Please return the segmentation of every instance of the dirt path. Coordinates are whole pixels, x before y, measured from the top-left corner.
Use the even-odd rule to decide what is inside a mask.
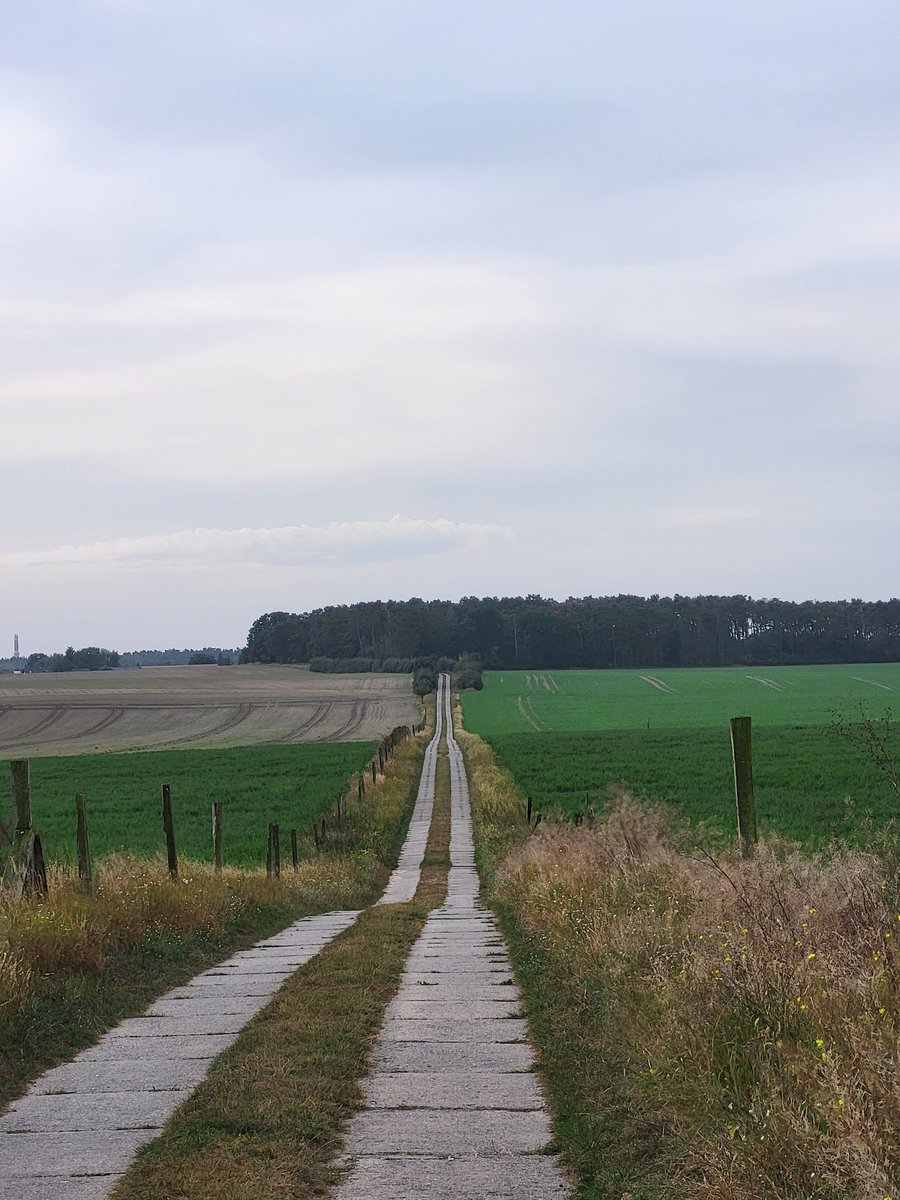
[[[493,915],[480,905],[466,772],[462,754],[452,734],[448,695],[447,723],[451,778],[451,864],[446,902],[431,914],[407,964],[400,988],[390,1005],[374,1056],[374,1069],[366,1085],[366,1105],[350,1126],[343,1162],[352,1169],[334,1200],[469,1200],[474,1197],[541,1200],[568,1195],[568,1189],[554,1159],[545,1150],[552,1134],[533,1070],[534,1061],[509,958]]]

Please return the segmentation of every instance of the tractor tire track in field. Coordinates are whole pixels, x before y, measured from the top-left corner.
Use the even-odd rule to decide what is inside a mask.
[[[769,678],[756,676],[752,675],[748,675],[747,678],[779,692],[784,691],[783,687],[775,681]]]
[[[368,702],[364,700],[358,700],[353,703],[350,717],[345,724],[322,739],[328,742],[337,742],[346,739],[348,734],[355,732],[368,717]]]
[[[306,720],[301,722],[288,734],[268,744],[283,745],[289,745],[298,744],[310,731],[324,722],[329,715],[334,703],[330,701],[324,701],[317,704],[311,716]]]
[[[210,729],[203,732],[184,736],[161,743],[162,748],[169,748],[190,743],[195,743],[208,738],[231,730],[242,724],[251,714],[256,706],[252,703],[243,703],[239,705],[236,713],[232,713],[224,720]]]
[[[79,736],[92,736],[108,728],[122,718],[127,710],[124,706],[112,708],[105,716],[94,725],[80,732]]]
[[[525,697],[520,695],[517,700],[517,708],[522,716],[535,731],[543,733],[552,731],[552,727],[544,719],[539,716],[534,707],[530,697]]]
[[[20,739],[30,737],[38,733],[43,733],[46,729],[50,728],[61,720],[67,710],[66,706],[62,705],[57,705],[33,726],[20,735]]]
[[[666,694],[674,694],[674,690],[662,680],[656,677],[643,674],[640,678],[658,690]]]
[[[891,685],[887,685],[873,680],[865,679],[861,677],[852,677],[854,681],[866,683],[881,689],[892,691],[898,690]]]
[[[120,719],[126,711],[124,707],[117,707],[110,709],[104,707],[102,710],[104,715],[92,725],[76,731],[68,731],[41,738],[42,742],[50,743],[70,741],[74,738],[84,738],[93,736],[109,727]],[[38,731],[36,727],[23,736],[28,736]],[[45,725],[42,732],[51,727],[50,725]],[[69,713],[76,710],[68,708]]]

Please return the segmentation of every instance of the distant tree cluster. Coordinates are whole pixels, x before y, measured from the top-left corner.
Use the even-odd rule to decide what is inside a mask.
[[[192,649],[142,650],[120,653],[120,659],[122,667],[176,665],[194,665],[203,664],[230,665],[238,660],[241,653],[240,649],[213,647],[204,647],[200,650]]]
[[[475,654],[485,668],[603,668],[802,664],[880,661],[900,661],[900,599],[872,602],[858,600],[793,602],[742,596],[644,597],[629,595],[575,598],[557,601],[530,594],[524,597],[466,597],[459,601],[381,601],[323,608],[300,614],[273,611],[258,618],[251,627],[242,662],[310,663],[314,660],[361,661],[383,664],[391,660],[448,659],[455,663],[462,655]]]
[[[54,653],[49,655],[39,652],[29,655],[25,669],[34,673],[46,673],[65,672],[77,670],[88,670],[93,671],[114,669],[120,665],[120,657],[118,652],[98,647],[86,647],[76,650],[71,646],[63,653]]]
[[[374,671],[413,675],[413,689],[417,695],[426,695],[436,690],[438,675],[442,672],[452,673],[455,690],[478,689],[483,688],[482,665],[477,655],[463,655],[457,662],[448,657],[422,656],[415,658],[390,658],[382,660],[371,658],[333,658],[319,655],[309,661],[310,671],[329,673],[365,673]]]

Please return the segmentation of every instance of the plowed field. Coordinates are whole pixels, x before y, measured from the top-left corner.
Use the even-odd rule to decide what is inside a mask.
[[[414,723],[420,715],[408,676],[366,674],[349,676],[314,674],[301,667],[253,665],[230,667],[156,667],[97,673],[84,672],[0,677],[0,758],[188,747],[216,747],[376,740],[396,725]]]

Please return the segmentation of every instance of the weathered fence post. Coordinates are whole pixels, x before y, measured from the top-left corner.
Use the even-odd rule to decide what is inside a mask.
[[[88,824],[84,793],[78,792],[75,796],[76,818],[76,839],[79,879],[89,889],[92,883],[92,865],[90,852]]]
[[[321,844],[318,821],[313,820],[312,824],[313,836],[316,850],[319,851],[321,848]]]
[[[48,889],[45,863],[43,856],[41,838],[32,828],[30,765],[29,760],[11,760],[10,771],[14,828],[11,854],[3,881],[16,897],[46,895]]]
[[[12,760],[10,764],[14,833],[22,833],[32,828],[31,790],[30,777],[30,760]]]
[[[526,799],[526,824],[530,826],[532,817],[532,798],[529,794]]]
[[[748,858],[753,855],[757,837],[757,826],[752,773],[752,741],[751,718],[747,716],[732,717],[730,722],[736,798],[739,850],[742,858]]]
[[[298,830],[293,827],[290,831],[291,852],[292,866],[295,871],[299,868]]]
[[[212,832],[214,856],[214,868],[216,872],[221,872],[223,865],[223,809],[222,802],[216,800],[212,805]]]
[[[162,784],[162,808],[163,826],[166,839],[168,866],[169,874],[174,881],[178,876],[178,866],[170,785]]]
[[[280,853],[280,832],[279,825],[275,823],[269,823],[268,828],[267,855],[266,863],[267,875],[279,877],[281,872]]]

